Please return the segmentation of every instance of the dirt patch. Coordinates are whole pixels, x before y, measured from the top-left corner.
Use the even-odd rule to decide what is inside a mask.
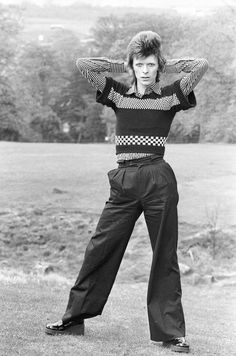
[[[4,210],[0,212],[0,268],[17,268],[29,273],[55,273],[70,278],[75,278],[82,263],[86,246],[94,231],[99,217],[97,214],[87,213],[74,209],[63,209],[59,207],[40,207],[36,207]],[[182,222],[180,224],[179,261],[190,266],[191,272],[203,275],[221,276],[231,271],[236,250],[235,237],[236,227],[223,231],[219,229],[216,233],[214,245],[210,234],[203,228]],[[122,262],[118,276],[118,282],[142,282],[148,280],[152,255],[149,239],[144,220],[142,217],[137,223]],[[185,279],[192,281],[188,274]]]

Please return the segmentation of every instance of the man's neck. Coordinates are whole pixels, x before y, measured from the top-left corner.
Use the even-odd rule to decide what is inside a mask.
[[[156,83],[153,83],[147,86],[145,86],[139,83],[136,84],[137,91],[139,94],[144,95],[146,90],[152,86],[152,85]]]
[[[137,83],[136,88],[137,86],[137,92],[142,95],[144,95],[145,91],[147,87],[142,85],[143,84]]]

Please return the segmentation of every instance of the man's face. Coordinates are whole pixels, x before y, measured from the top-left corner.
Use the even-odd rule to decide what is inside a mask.
[[[133,68],[135,76],[137,80],[137,84],[146,87],[154,83],[155,83],[158,70],[158,60],[155,55],[151,55],[147,57],[134,57],[133,60]]]

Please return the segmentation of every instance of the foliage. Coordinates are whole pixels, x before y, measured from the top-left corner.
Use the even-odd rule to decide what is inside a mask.
[[[3,82],[0,82],[0,124],[0,140],[16,141],[18,139],[19,123],[17,119],[17,114],[14,99],[14,94],[7,80],[7,78],[2,77]]]
[[[17,112],[15,98],[15,94],[8,77],[7,72],[8,68],[11,68],[14,57],[16,51],[17,35],[19,32],[21,27],[20,24],[20,15],[15,7],[5,7],[0,4],[0,54],[1,52],[0,61],[0,140],[17,140],[19,135],[19,131],[20,123],[17,116]]]
[[[60,131],[61,122],[60,120],[54,112],[48,107],[44,107],[42,111],[34,116],[31,122],[30,123],[31,128],[35,131],[42,137],[42,141],[45,142],[50,142],[57,141],[57,137],[60,133],[61,129]]]
[[[86,107],[85,114],[86,120],[84,125],[83,136],[83,141],[92,142],[104,142],[104,139],[106,135],[106,129],[104,123],[101,122],[102,106],[94,102],[93,98],[89,97],[91,96],[87,96],[83,98],[86,102]]]
[[[21,28],[20,19],[20,15],[19,10],[15,7],[7,7],[0,4],[0,50],[1,54],[0,65],[0,71],[5,70],[3,69],[11,63],[9,62],[13,57],[15,53],[17,36]]]
[[[91,142],[103,140],[106,135],[112,140],[115,127],[115,117],[113,111],[100,108],[94,101],[95,91],[80,74],[75,65],[76,57],[103,56],[121,59],[126,59],[126,47],[131,37],[139,31],[146,29],[158,32],[163,39],[163,53],[166,58],[197,57],[206,57],[209,63],[209,70],[195,90],[198,104],[196,109],[177,114],[170,131],[169,142],[236,142],[235,117],[236,96],[235,59],[236,50],[234,25],[236,16],[235,8],[227,6],[207,16],[185,16],[173,11],[166,12],[160,10],[155,13],[122,13],[122,15],[106,15],[99,17],[91,30],[92,41],[83,42],[75,32],[60,27],[51,29],[38,40],[24,41],[24,36],[19,37],[22,28],[21,24],[22,11],[17,7],[0,6],[0,48],[1,52],[0,73],[1,106],[0,113],[0,139],[32,141],[48,140],[64,142]],[[176,79],[171,75],[161,75],[161,81],[163,85]],[[117,79],[129,83],[130,79],[128,75],[116,75]],[[65,124],[70,128],[68,132],[62,131]],[[29,11],[33,12],[37,9],[31,6]],[[48,11],[53,12],[53,6],[49,6]],[[92,9],[83,7],[84,12]],[[50,133],[45,132],[48,124]],[[44,126],[41,120],[46,120]],[[77,8],[72,6],[76,13]]]

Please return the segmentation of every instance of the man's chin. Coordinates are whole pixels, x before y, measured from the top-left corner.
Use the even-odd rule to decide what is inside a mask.
[[[147,80],[142,80],[142,85],[148,87],[146,86],[150,86],[151,85],[151,81]]]

